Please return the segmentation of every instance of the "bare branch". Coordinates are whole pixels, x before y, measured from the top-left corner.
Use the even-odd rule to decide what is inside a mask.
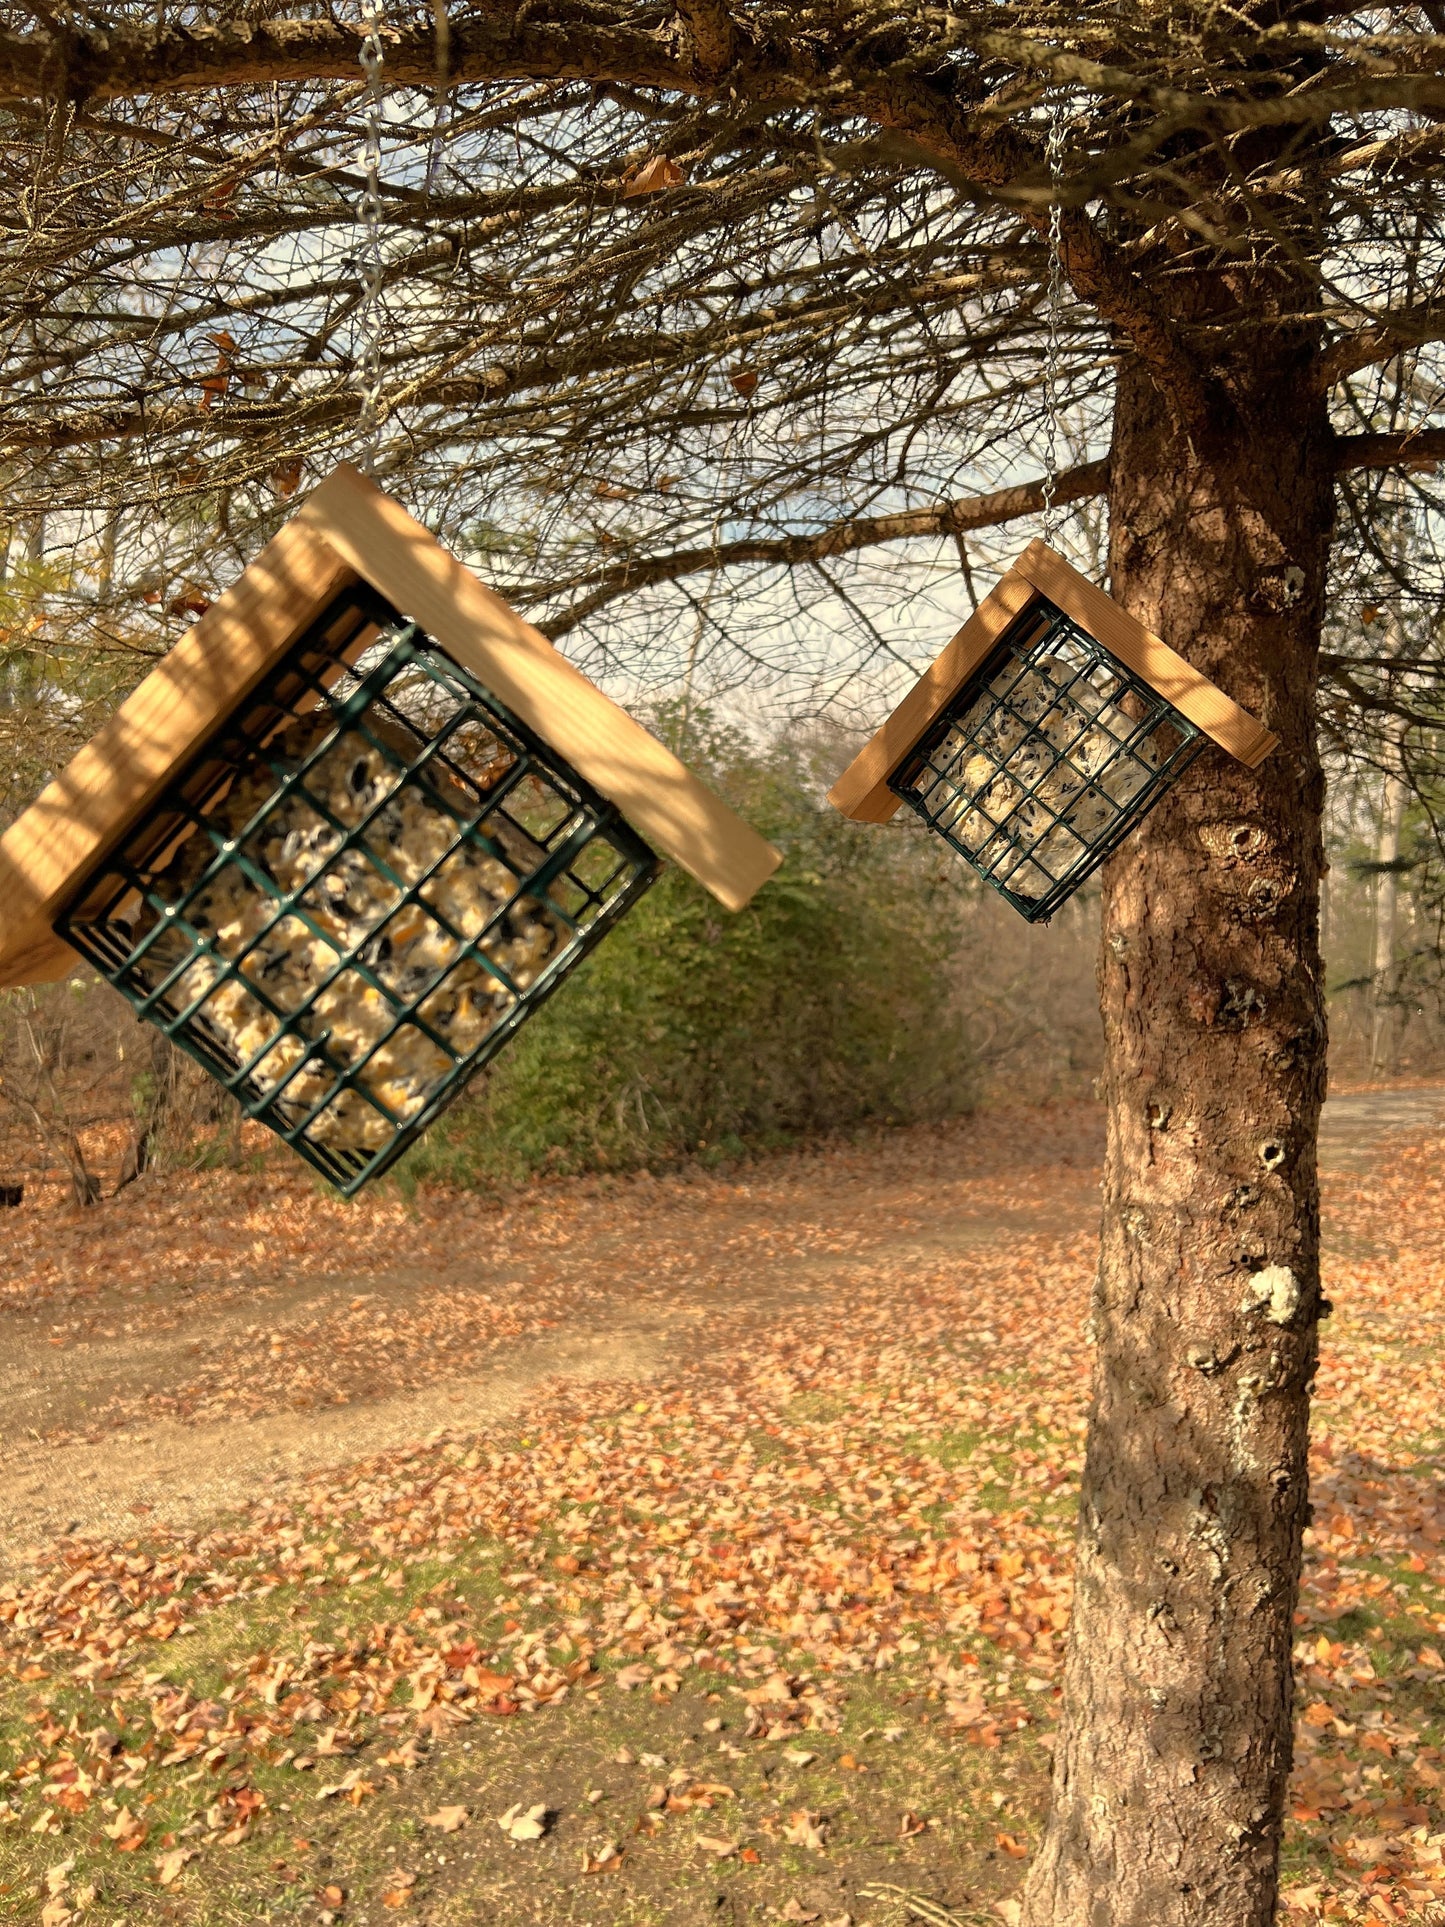
[[[1317,372],[1318,387],[1325,392],[1355,372],[1389,360],[1407,350],[1445,338],[1445,307],[1437,303],[1423,303],[1378,315],[1359,328],[1338,338],[1321,357]]]
[[[1336,473],[1397,468],[1434,470],[1438,463],[1445,461],[1445,428],[1416,428],[1390,432],[1366,433],[1338,437],[1335,446]]]
[[[689,575],[743,564],[799,566],[886,543],[931,537],[952,537],[1040,513],[1045,503],[1043,478],[978,496],[967,497],[928,508],[848,521],[815,535],[738,541],[683,553],[630,560],[592,577],[593,591],[543,628],[554,639],[566,633],[608,603],[639,588]],[[1054,500],[1064,505],[1104,493],[1109,476],[1106,459],[1073,467],[1058,477]]]

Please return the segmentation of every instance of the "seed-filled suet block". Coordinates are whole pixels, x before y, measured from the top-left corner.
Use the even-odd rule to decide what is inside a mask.
[[[81,955],[296,1151],[348,1194],[389,1166],[639,898],[668,855],[734,910],[746,904],[779,856],[628,714],[610,701],[392,501],[352,469],[334,473],[0,841],[0,888],[10,909],[0,947],[0,986],[64,976]]]
[[[903,804],[910,808],[1028,921],[1047,919],[1109,855],[1211,740],[1252,768],[1276,746],[1274,735],[1041,541],[1030,546],[834,785],[829,798],[842,813],[862,821],[887,822]]]

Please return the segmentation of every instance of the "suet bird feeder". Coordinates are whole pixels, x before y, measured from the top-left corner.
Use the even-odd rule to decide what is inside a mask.
[[[842,813],[860,821],[885,822],[907,804],[1028,921],[1047,919],[1119,844],[1211,739],[1252,768],[1276,746],[1276,737],[1042,542],[1034,541],[838,780],[829,798]]]
[[[104,729],[0,841],[1,986],[64,977],[79,954],[265,1123],[348,1195],[389,1167],[637,900],[670,855],[732,910],[743,907],[780,858],[642,727],[601,693],[400,508],[351,468],[338,470],[141,684]]]

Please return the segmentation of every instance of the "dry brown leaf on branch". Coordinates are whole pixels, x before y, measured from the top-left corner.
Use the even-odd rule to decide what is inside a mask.
[[[210,607],[210,599],[199,585],[187,581],[180,591],[167,605],[167,613],[173,616],[189,615],[200,616]]]
[[[236,344],[229,332],[222,331],[208,335],[207,339],[217,347],[218,353],[214,371],[200,380],[202,395],[201,407],[203,411],[210,409],[214,401],[224,397],[227,391],[235,358]]]
[[[637,198],[682,185],[686,177],[682,168],[667,155],[657,155],[644,162],[627,176],[624,182],[624,199]]]
[[[730,386],[744,399],[750,399],[759,386],[760,377],[757,371],[747,368],[743,368],[729,373]]]

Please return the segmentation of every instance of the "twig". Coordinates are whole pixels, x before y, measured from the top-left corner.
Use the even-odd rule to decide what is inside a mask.
[[[927,1927],[974,1927],[974,1923],[986,1923],[990,1916],[975,1911],[963,1912],[950,1908],[926,1895],[888,1883],[877,1883],[857,1890],[860,1899],[892,1900],[906,1916],[927,1923]]]

